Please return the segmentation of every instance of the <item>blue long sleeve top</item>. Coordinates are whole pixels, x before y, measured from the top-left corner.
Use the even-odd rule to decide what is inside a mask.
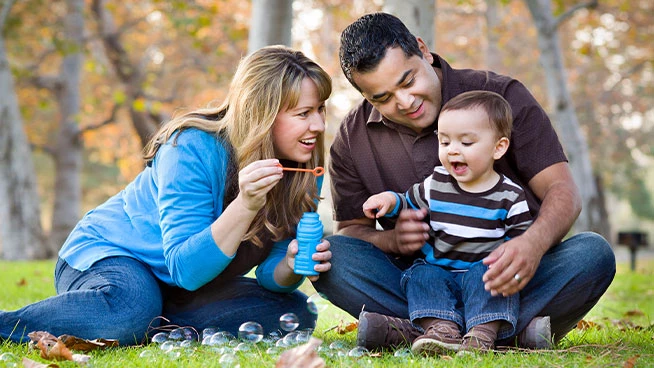
[[[196,290],[219,275],[230,263],[233,258],[224,254],[216,244],[211,233],[211,224],[222,214],[229,154],[224,142],[217,135],[196,129],[188,129],[178,134],[173,134],[169,141],[160,147],[150,166],[146,167],[126,188],[84,216],[71,233],[59,252],[59,256],[75,269],[82,271],[86,270],[99,260],[113,256],[126,256],[135,258],[149,266],[155,276],[167,284],[190,290]],[[275,243],[268,257],[258,266],[256,276],[260,285],[273,291],[286,292],[294,290],[302,281],[290,286],[280,286],[273,279],[274,268],[284,256],[290,239]]]

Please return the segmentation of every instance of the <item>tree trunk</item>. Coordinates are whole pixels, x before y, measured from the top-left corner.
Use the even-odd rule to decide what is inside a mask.
[[[126,49],[123,46],[120,39],[121,34],[118,31],[111,12],[107,10],[104,0],[94,0],[92,3],[92,8],[99,25],[99,31],[107,57],[111,64],[119,80],[125,85],[127,98],[126,102],[133,125],[143,148],[156,132],[159,126],[160,121],[156,121],[145,111],[136,110],[134,102],[144,94],[142,85],[144,77],[143,67],[137,63],[131,61]]]
[[[498,45],[500,37],[497,30],[500,23],[498,0],[486,0],[486,10],[485,14],[486,22],[486,36],[487,40],[486,61],[487,69],[496,72],[502,68],[502,57]]]
[[[23,129],[23,123],[14,86],[14,80],[10,69],[3,38],[0,33],[0,247],[2,258],[9,260],[21,260],[41,258],[45,257],[45,241],[40,218],[40,205],[36,182],[36,175],[32,159],[30,147]],[[0,19],[0,31],[2,29],[11,4],[4,2]]]
[[[54,151],[55,169],[55,198],[50,239],[50,246],[53,251],[57,251],[61,246],[79,219],[81,204],[81,179],[83,143],[81,137],[78,119],[80,108],[80,82],[81,70],[83,59],[84,11],[84,0],[67,0],[67,13],[64,21],[65,35],[65,40],[70,46],[62,62],[58,87],[54,91],[58,103],[60,114],[60,127],[58,132]]]
[[[567,84],[567,80],[562,53],[557,32],[557,21],[551,13],[551,0],[525,0],[538,30],[538,40],[540,52],[540,60],[544,69],[550,104],[558,130],[567,154],[575,181],[579,188],[582,198],[583,211],[575,224],[574,231],[597,230],[602,223],[600,208],[598,204],[598,193],[592,168],[587,144],[580,128]]]
[[[407,27],[414,35],[419,37],[424,40],[427,46],[433,51],[435,48],[435,25],[436,1],[432,0],[386,0],[383,10],[400,18]]]
[[[292,38],[291,34],[293,10],[292,9],[292,0],[252,0],[252,11],[248,41],[248,54],[265,46],[278,44],[291,46]]]

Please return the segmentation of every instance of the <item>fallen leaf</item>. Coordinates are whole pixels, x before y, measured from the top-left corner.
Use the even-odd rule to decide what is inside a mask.
[[[27,280],[25,278],[21,278],[16,284],[17,286],[22,287],[27,285]]]
[[[581,330],[586,330],[590,329],[595,328],[599,329],[600,327],[601,326],[591,321],[581,320],[577,323],[576,329]]]
[[[623,367],[624,368],[632,368],[636,366],[636,362],[640,356],[638,355],[634,355],[636,356],[631,357],[624,362]]]
[[[80,338],[70,335],[62,335],[58,337],[66,346],[68,348],[72,350],[84,351],[85,352],[92,351],[96,349],[104,349],[110,347],[115,347],[119,345],[118,340],[98,339],[92,340],[88,340]]]
[[[40,350],[41,358],[52,360],[73,360],[71,352],[61,340],[48,332],[42,331],[35,331],[28,334],[32,342],[36,341],[36,347]]]
[[[59,368],[59,365],[53,363],[47,364],[41,363],[24,357],[22,360],[23,367],[28,368]]]
[[[632,310],[625,312],[625,316],[642,316],[646,315],[640,310]]]
[[[41,341],[37,344],[41,350],[41,357],[45,359],[54,360],[73,360],[72,354],[71,352],[62,341],[58,340],[52,347]]]
[[[356,330],[358,326],[358,322],[353,322],[349,323],[344,326],[343,327],[342,321],[340,322],[336,330],[337,334],[345,334],[352,331]]]

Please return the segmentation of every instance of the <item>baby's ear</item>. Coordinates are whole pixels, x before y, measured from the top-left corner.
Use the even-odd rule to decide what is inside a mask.
[[[494,160],[498,160],[507,152],[510,142],[508,138],[506,137],[501,137],[496,143],[495,149],[493,155]]]

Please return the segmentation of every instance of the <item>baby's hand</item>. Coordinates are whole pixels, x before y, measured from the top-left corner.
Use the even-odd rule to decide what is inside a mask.
[[[389,192],[383,192],[369,197],[367,201],[363,204],[362,208],[365,215],[369,218],[374,219],[382,217],[388,213],[389,209],[393,208],[396,204],[396,199],[394,194]]]

